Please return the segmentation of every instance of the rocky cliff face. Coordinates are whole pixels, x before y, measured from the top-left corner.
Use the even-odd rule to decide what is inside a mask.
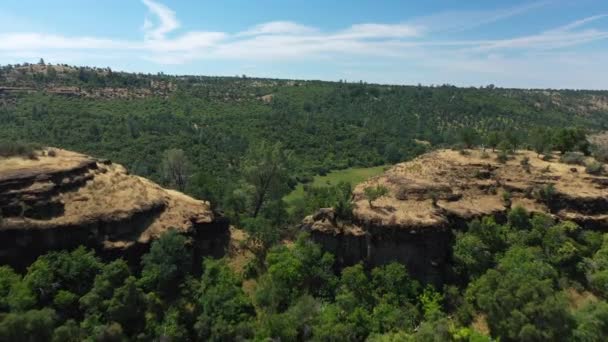
[[[0,225],[0,264],[10,264],[18,268],[27,265],[39,255],[51,250],[72,248],[82,244],[96,249],[103,255],[111,257],[121,256],[134,261],[147,250],[151,241],[170,229],[175,229],[189,237],[196,256],[207,255],[222,255],[229,239],[228,221],[213,213],[208,202],[196,200],[178,192],[165,189],[146,179],[131,175],[122,166],[65,150],[49,149],[37,152],[37,159],[26,159],[19,157],[0,159],[0,207],[2,214]]]
[[[495,152],[474,150],[465,155],[449,150],[440,150],[422,156],[409,162],[396,165],[382,175],[371,179],[357,186],[354,192],[354,220],[350,223],[343,223],[336,219],[331,209],[325,209],[305,219],[303,227],[311,233],[311,237],[337,256],[338,261],[343,267],[362,261],[371,266],[397,261],[405,264],[412,275],[426,282],[443,283],[449,275],[449,260],[455,230],[466,229],[466,223],[475,218],[490,215],[495,216],[499,221],[504,219],[509,208],[520,205],[532,212],[542,212],[561,220],[571,220],[588,229],[608,230],[608,176],[586,174],[584,166],[564,164],[556,161],[545,161],[531,151],[520,151],[505,163],[498,163]],[[371,207],[364,196],[364,188],[380,185],[386,187],[389,193],[373,202]]]

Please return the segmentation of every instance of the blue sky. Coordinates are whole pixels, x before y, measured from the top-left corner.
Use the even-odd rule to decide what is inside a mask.
[[[360,81],[397,84],[453,84],[461,86],[477,86],[491,84],[507,87],[608,89],[608,0],[572,0],[506,1],[484,0],[453,1],[343,0],[257,0],[188,1],[182,0],[3,0],[0,4],[0,64],[35,62],[42,56],[47,62],[110,67],[116,70],[157,73],[215,75],[245,75],[265,77]]]

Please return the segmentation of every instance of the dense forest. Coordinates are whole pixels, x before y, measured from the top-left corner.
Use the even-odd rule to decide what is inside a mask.
[[[167,185],[169,180],[163,177],[161,160],[169,149],[181,149],[189,167],[189,181],[182,190],[196,196],[208,199],[220,206],[225,206],[234,192],[239,190],[243,166],[252,150],[261,144],[275,145],[292,156],[289,166],[289,187],[310,181],[312,176],[334,170],[390,164],[409,159],[433,147],[452,145],[456,143],[496,145],[503,139],[521,146],[533,144],[534,129],[568,127],[599,131],[608,128],[608,116],[602,115],[606,110],[608,93],[596,91],[554,91],[499,89],[492,86],[481,88],[459,88],[447,85],[434,87],[373,85],[360,83],[273,80],[242,77],[210,77],[131,74],[102,69],[62,66],[46,66],[43,61],[36,65],[5,66],[0,69],[0,86],[29,89],[28,91],[0,92],[0,137],[7,141],[27,141],[79,151],[101,158],[108,158],[124,165],[132,172]],[[58,93],[53,91],[69,85],[76,89],[73,93]],[[94,93],[95,89],[106,89],[109,96]]]
[[[599,232],[585,231],[570,223],[557,223],[545,215],[529,216],[522,207],[510,211],[507,224],[498,224],[491,218],[473,221],[467,232],[458,234],[454,248],[454,272],[460,275],[461,282],[438,288],[421,284],[409,277],[404,265],[393,263],[367,271],[360,265],[345,268],[337,275],[333,268],[334,258],[302,235],[291,246],[279,245],[270,248],[258,267],[249,267],[244,274],[235,273],[224,259],[202,261],[202,274],[189,273],[191,256],[184,237],[173,232],[167,233],[153,244],[150,252],[141,259],[141,271],[132,271],[122,259],[104,263],[91,252],[82,248],[69,252],[52,252],[37,259],[22,276],[6,266],[0,267],[0,313],[0,341],[120,341],[124,340],[221,341],[233,340],[398,341],[491,341],[489,335],[507,341],[602,341],[608,332],[608,239]],[[256,283],[255,288],[243,287],[243,277]]]
[[[539,341],[552,340],[601,341],[608,333],[608,236],[515,207],[502,224],[489,217],[470,222],[467,229],[455,235],[452,257],[455,282],[438,288],[414,280],[403,265],[395,263],[371,269],[358,265],[338,270],[333,257],[296,230],[302,217],[322,207],[333,207],[341,219],[349,220],[353,184],[345,183],[322,187],[305,186],[303,199],[289,210],[283,198],[298,185],[330,171],[398,163],[438,147],[468,148],[479,144],[506,154],[524,146],[542,153],[549,151],[593,153],[602,162],[608,162],[608,153],[587,143],[587,133],[608,129],[607,92],[499,89],[492,86],[475,88],[376,85],[360,83],[276,80],[241,77],[203,77],[131,74],[102,69],[47,65],[39,64],[0,67],[0,156],[28,153],[39,144],[69,149],[122,163],[131,171],[210,202],[248,235],[242,246],[253,254],[241,271],[233,268],[228,259],[195,261],[203,266],[194,265],[186,238],[173,232],[165,233],[135,267],[122,260],[104,260],[85,248],[42,255],[22,274],[6,266],[0,267],[0,341],[42,341],[202,340],[431,341]]]

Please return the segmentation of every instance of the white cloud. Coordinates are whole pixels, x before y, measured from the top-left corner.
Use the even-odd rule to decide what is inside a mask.
[[[538,9],[551,3],[551,1],[546,0],[544,1],[537,1],[509,8],[494,10],[445,11],[415,19],[409,22],[412,25],[425,27],[428,32],[440,32],[463,31],[470,30],[482,26],[487,25]]]
[[[291,34],[295,35],[306,34],[311,34],[319,31],[315,28],[299,24],[294,22],[288,21],[274,21],[257,25],[245,31],[238,34],[240,36],[255,36],[260,35],[283,34]]]
[[[422,27],[405,24],[385,24],[368,23],[364,24],[357,24],[352,26],[348,29],[341,32],[336,35],[329,37],[343,39],[354,39],[377,38],[401,38],[416,37],[422,35]]]
[[[436,83],[458,83],[457,80],[488,79],[488,83],[500,84],[499,80],[522,80],[522,84],[541,84],[543,79],[559,84],[566,84],[567,77],[574,80],[582,74],[574,75],[568,68],[585,69],[584,75],[591,75],[590,69],[572,62],[577,58],[585,60],[586,64],[605,69],[602,61],[594,60],[605,54],[576,54],[568,48],[608,38],[608,31],[598,28],[598,22],[608,16],[604,14],[587,17],[539,33],[504,39],[469,40],[441,40],[444,31],[461,30],[488,24],[544,6],[547,2],[537,2],[519,7],[491,12],[452,12],[400,23],[362,23],[332,31],[327,31],[290,21],[274,21],[260,24],[240,32],[189,31],[181,33],[175,31],[181,26],[173,10],[154,0],[142,0],[149,12],[142,25],[144,34],[141,40],[120,40],[98,37],[66,36],[27,32],[12,32],[0,33],[0,61],[22,56],[63,57],[61,61],[80,59],[85,65],[92,55],[107,56],[107,59],[127,59],[134,62],[144,60],[163,65],[182,65],[199,60],[229,61],[242,64],[252,62],[261,65],[276,63],[301,63],[326,67],[331,64],[336,66],[350,64],[347,71],[336,70],[334,74],[362,75],[370,80],[380,81],[379,76],[392,83],[402,68],[412,75],[426,75]],[[425,82],[400,76],[405,83]],[[378,64],[391,66],[392,71],[372,66]],[[361,66],[353,70],[353,63]]]
[[[145,19],[143,27],[146,39],[156,40],[160,40],[164,39],[166,34],[171,32],[180,27],[180,24],[176,17],[175,12],[166,6],[153,0],[142,0],[150,12],[156,16],[159,22],[156,26],[147,18]]]
[[[563,48],[587,43],[608,38],[608,31],[604,31],[595,29],[588,29],[575,31],[574,29],[578,28],[584,25],[608,16],[608,15],[599,15],[581,19],[555,29],[547,30],[539,34],[507,39],[490,41],[480,44],[479,50],[514,49],[537,49],[546,50]]]

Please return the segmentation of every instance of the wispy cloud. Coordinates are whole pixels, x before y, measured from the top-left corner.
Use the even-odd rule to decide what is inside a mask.
[[[176,13],[166,6],[153,0],[141,0],[144,4],[153,15],[157,17],[158,23],[154,24],[147,16],[146,18],[143,27],[146,39],[160,40],[164,39],[166,34],[171,32],[180,27],[180,24],[176,17]]]
[[[544,7],[552,3],[552,1],[546,0],[542,1],[536,1],[513,7],[493,10],[463,11],[446,11],[414,19],[411,24],[424,27],[429,32],[433,32],[437,33],[444,32],[454,32],[471,30],[482,26],[494,23]]]
[[[408,65],[410,69],[427,70],[427,75],[434,75],[440,69],[445,77],[458,75],[459,79],[468,79],[469,75],[510,78],[516,75],[530,76],[532,69],[546,71],[549,66],[560,69],[559,65],[572,65],[572,57],[562,57],[570,52],[567,48],[608,38],[608,30],[600,29],[602,21],[608,18],[606,13],[587,17],[533,34],[502,39],[468,40],[448,40],[442,35],[487,25],[538,9],[549,3],[544,1],[493,11],[477,12],[447,12],[398,23],[362,23],[331,31],[287,20],[262,23],[238,32],[190,31],[182,32],[176,13],[168,7],[155,0],[141,0],[147,10],[142,28],[143,36],[141,40],[122,40],[99,37],[66,36],[27,32],[0,33],[0,61],[3,56],[60,56],[62,51],[71,56],[88,56],[91,51],[100,55],[128,57],[134,60],[146,60],[162,65],[179,65],[198,60],[234,61],[243,63],[298,62],[332,61],[338,66],[346,62],[354,62],[365,65],[365,60],[379,61],[387,65]],[[541,66],[537,60],[540,52],[547,63]],[[388,82],[394,75],[385,72],[384,76]],[[367,75],[366,70],[361,70],[361,75]]]
[[[238,34],[240,36],[254,36],[261,35],[284,34],[300,35],[301,34],[311,34],[316,33],[319,31],[315,28],[299,24],[294,22],[288,21],[274,21],[257,25],[245,31]]]
[[[577,20],[557,28],[545,31],[539,34],[507,39],[490,41],[480,44],[479,50],[516,49],[534,49],[549,50],[584,44],[608,38],[608,31],[593,29],[575,30],[595,21],[608,17],[608,15],[597,15]]]

